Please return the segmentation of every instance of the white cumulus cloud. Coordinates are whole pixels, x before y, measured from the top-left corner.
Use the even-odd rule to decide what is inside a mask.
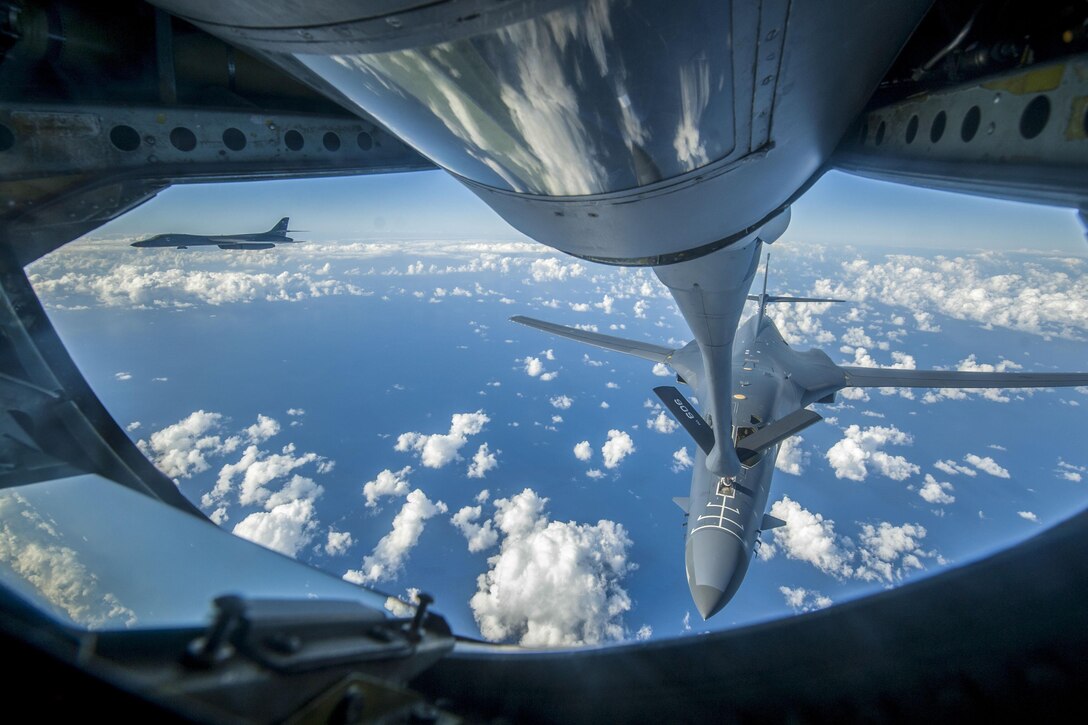
[[[448,507],[442,501],[433,502],[418,488],[409,493],[401,509],[394,518],[391,531],[379,541],[370,555],[364,557],[360,570],[349,570],[343,578],[354,583],[365,584],[396,579],[410,551],[416,546],[425,526],[426,521],[437,514],[446,513]]]
[[[401,618],[407,618],[412,616],[416,610],[415,608],[419,603],[419,599],[420,589],[412,587],[406,589],[406,596],[404,600],[392,596],[388,596],[383,606],[395,616]]]
[[[786,521],[786,525],[773,530],[776,545],[782,548],[788,557],[808,562],[820,570],[839,579],[852,578],[889,585],[901,579],[911,570],[924,569],[923,560],[935,557],[941,564],[945,561],[934,552],[922,550],[921,543],[928,533],[920,524],[905,523],[897,526],[887,522],[861,525],[856,544],[850,539],[836,534],[833,522],[819,514],[808,511],[787,496],[772,505],[770,514]]]
[[[779,590],[783,595],[787,604],[796,612],[808,612],[829,607],[833,603],[831,599],[814,590],[808,590],[802,587],[792,588],[780,585]]]
[[[972,255],[926,257],[905,255],[887,255],[884,262],[874,263],[860,259],[844,262],[836,280],[818,280],[813,287],[815,294],[840,297],[859,302],[873,300],[914,310],[919,329],[931,328],[932,313],[1041,335],[1052,334],[1073,338],[1081,337],[1088,328],[1088,287],[1074,281],[1085,277],[1087,263],[1082,259],[1063,258],[1060,272],[1041,260],[1027,260],[988,252]]]
[[[935,468],[949,475],[955,475],[962,474],[971,477],[977,476],[977,471],[969,466],[964,466],[952,460],[939,460],[933,464]]]
[[[312,540],[318,525],[313,500],[299,499],[275,506],[270,510],[251,513],[234,527],[233,534],[289,556],[293,557]]]
[[[592,447],[588,440],[584,440],[574,446],[574,453],[577,459],[583,461],[589,461],[592,457]]]
[[[531,356],[528,356],[522,360],[525,367],[525,372],[531,377],[538,377],[544,370],[543,364],[539,358]]]
[[[674,472],[679,472],[683,470],[691,468],[694,464],[693,460],[690,456],[686,447],[683,447],[673,453],[672,456],[673,462],[671,467]]]
[[[458,452],[467,442],[469,436],[477,435],[490,420],[482,409],[472,413],[460,413],[452,415],[449,433],[427,435],[416,432],[403,433],[398,438],[393,450],[404,452],[414,451],[419,454],[422,465],[431,468],[440,468],[455,460],[461,459]]]
[[[924,484],[918,491],[919,495],[927,502],[933,504],[949,504],[954,503],[955,498],[951,493],[954,489],[951,483],[938,481],[931,475],[927,473],[924,479]]]
[[[408,477],[413,470],[411,466],[407,466],[394,473],[391,469],[384,469],[372,480],[365,483],[363,489],[363,494],[366,500],[365,505],[370,508],[377,507],[379,500],[384,497],[401,496],[407,495],[409,488]]]
[[[1088,466],[1082,466],[1069,463],[1059,458],[1055,471],[1062,479],[1073,482],[1081,482],[1083,478],[1084,474],[1088,473]]]
[[[975,454],[967,454],[963,459],[976,468],[988,474],[996,477],[1008,479],[1010,475],[1009,471],[1001,466],[992,457],[981,457]]]
[[[581,263],[563,264],[559,258],[550,257],[544,259],[534,260],[530,267],[530,273],[535,282],[556,281],[564,281],[569,278],[580,277],[586,269]]]
[[[483,638],[493,641],[515,642],[528,647],[570,646],[625,639],[624,615],[633,605],[621,581],[635,566],[628,561],[629,536],[623,526],[604,519],[594,525],[550,520],[545,511],[547,500],[528,488],[513,497],[495,501],[494,523],[502,536],[500,552],[488,559],[488,570],[477,578],[477,591],[469,602]]]
[[[274,419],[259,413],[257,422],[245,429],[245,433],[251,443],[258,444],[276,435],[280,432],[280,424]]]
[[[605,467],[611,469],[616,468],[625,457],[636,451],[633,441],[627,432],[611,429],[607,435],[607,441],[602,445],[601,450]]]
[[[646,424],[647,428],[662,434],[670,434],[679,428],[679,424],[669,415],[664,410],[660,410],[656,416],[647,419]]]
[[[488,549],[495,545],[498,540],[498,533],[493,526],[493,522],[489,519],[482,524],[477,523],[482,514],[482,506],[465,506],[452,516],[450,520],[451,524],[460,530],[467,540],[469,551],[474,553]]]
[[[775,464],[776,469],[785,473],[796,476],[800,476],[809,460],[809,453],[801,448],[804,438],[800,436],[793,436],[786,439],[780,444],[777,458]]]
[[[243,505],[263,504],[271,495],[268,484],[291,473],[297,468],[322,460],[316,453],[308,452],[296,457],[294,444],[287,444],[278,455],[262,450],[255,445],[248,446],[237,462],[224,465],[221,469],[214,488],[202,498],[202,505],[208,508],[223,500],[234,487],[235,477],[241,475],[241,480],[238,486],[238,501]]]
[[[805,561],[824,572],[840,578],[850,576],[853,572],[850,552],[840,545],[832,520],[826,519],[819,513],[812,513],[785,495],[770,508],[771,515],[783,520],[787,524],[772,530],[776,545],[782,548],[789,558]]]
[[[334,556],[345,554],[350,548],[354,544],[354,540],[350,532],[342,532],[330,528],[327,534],[327,538],[324,550],[327,555]]]
[[[224,441],[220,436],[212,434],[221,427],[222,414],[198,410],[178,422],[153,433],[148,441],[138,440],[137,446],[163,473],[172,478],[187,478],[210,468],[206,456],[228,453],[236,449],[240,442],[236,436]]]
[[[468,478],[483,478],[487,472],[498,466],[497,458],[495,452],[490,452],[489,447],[487,443],[483,443],[474,455],[467,472]]]
[[[563,395],[550,397],[550,404],[557,409],[564,410],[570,409],[574,401],[569,396]]]
[[[920,472],[920,468],[903,457],[891,455],[879,449],[886,445],[910,445],[913,441],[911,436],[893,426],[887,427],[878,426],[862,429],[856,425],[851,425],[844,431],[844,438],[836,443],[827,451],[826,456],[834,471],[836,477],[859,481],[866,480],[870,467],[877,473],[895,480],[904,480],[911,475]]]
[[[906,569],[923,569],[921,559],[931,557],[932,553],[924,552],[920,547],[921,540],[927,535],[926,529],[918,524],[904,524],[900,526],[894,526],[887,522],[882,522],[878,525],[863,524],[859,536],[858,563],[855,573],[856,578],[868,581],[882,581],[889,584],[903,578]]]

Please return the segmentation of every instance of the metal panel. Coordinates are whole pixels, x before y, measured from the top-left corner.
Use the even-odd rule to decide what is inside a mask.
[[[915,185],[1018,200],[1081,207],[1088,198],[1088,174],[1083,173],[1088,160],[1088,56],[1081,55],[1053,64],[999,75],[943,91],[917,96],[867,112],[856,134],[845,141],[832,159],[832,165],[847,172]]]

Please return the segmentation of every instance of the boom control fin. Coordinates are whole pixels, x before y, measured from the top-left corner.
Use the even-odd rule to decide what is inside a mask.
[[[737,453],[743,465],[756,458],[761,452],[797,433],[822,419],[820,415],[808,409],[799,409],[742,439],[737,445]]]
[[[653,389],[655,393],[689,434],[704,453],[709,454],[713,448],[715,440],[713,430],[692,405],[674,386],[660,386]]]

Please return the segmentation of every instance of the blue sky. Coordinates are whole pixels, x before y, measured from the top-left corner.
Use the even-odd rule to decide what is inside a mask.
[[[871,393],[820,408],[826,422],[804,432],[781,457],[770,499],[789,524],[769,537],[734,602],[706,625],[698,621],[684,580],[682,515],[670,499],[687,493],[690,472],[677,466],[673,453],[692,446],[681,431],[655,430],[651,388],[663,381],[647,362],[586,348],[508,323],[518,313],[678,347],[690,335],[652,272],[588,264],[521,241],[466,191],[437,173],[388,177],[175,188],[90,238],[70,245],[30,268],[31,279],[76,361],[115,417],[194,502],[231,531],[402,598],[412,588],[426,589],[459,632],[534,645],[677,636],[794,614],[902,584],[1003,548],[1080,509],[1088,499],[1088,465],[1077,432],[1085,429],[1088,390],[982,395]],[[821,182],[797,208],[794,225],[774,250],[771,288],[779,292],[832,294],[851,300],[843,306],[789,306],[774,313],[790,344],[821,347],[839,363],[1035,370],[1084,369],[1088,323],[1088,271],[1083,238],[1069,212],[903,190],[900,208],[886,186],[838,175]],[[314,243],[256,253],[130,249],[130,238],[165,231],[239,231],[265,228],[287,213]],[[923,241],[1001,248],[1059,249],[1061,253],[903,251],[927,233],[915,214],[941,228]],[[610,437],[627,437],[633,449],[609,467],[601,449]]]
[[[168,232],[219,233],[265,230],[283,215],[291,215],[293,228],[312,230],[310,237],[325,239],[419,238],[426,237],[488,239],[523,238],[480,200],[443,171],[359,177],[176,186],[161,193],[158,198],[98,231],[96,235],[139,235]],[[1088,252],[1084,233],[1072,210],[939,192],[876,181],[830,171],[795,204],[788,239],[837,244],[887,245],[942,249],[1045,249],[1077,254]]]

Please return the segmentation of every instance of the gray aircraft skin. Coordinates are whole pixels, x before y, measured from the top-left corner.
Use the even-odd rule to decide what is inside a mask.
[[[201,235],[170,233],[157,235],[144,240],[134,242],[130,246],[138,248],[171,248],[184,249],[197,246],[216,246],[224,250],[261,250],[273,248],[278,244],[297,242],[292,238],[287,236],[290,217],[284,217],[266,232],[219,235]]]
[[[1088,373],[985,373],[935,370],[926,371],[838,366],[822,350],[797,351],[784,341],[774,322],[765,313],[768,304],[842,301],[817,298],[794,298],[766,295],[766,267],[762,294],[748,295],[764,240],[757,237],[740,247],[723,250],[696,261],[654,269],[671,291],[696,340],[677,350],[516,316],[512,320],[559,336],[668,365],[691,389],[706,418],[676,388],[660,387],[654,390],[697,443],[689,496],[673,499],[686,514],[685,568],[692,599],[704,620],[719,612],[736,594],[748,569],[761,532],[786,524],[766,513],[775,463],[782,441],[822,418],[806,406],[832,402],[837,391],[850,387],[1008,388],[1088,385]],[[746,298],[758,302],[758,312],[737,328]],[[774,229],[764,228],[770,241],[786,227],[780,223]]]

